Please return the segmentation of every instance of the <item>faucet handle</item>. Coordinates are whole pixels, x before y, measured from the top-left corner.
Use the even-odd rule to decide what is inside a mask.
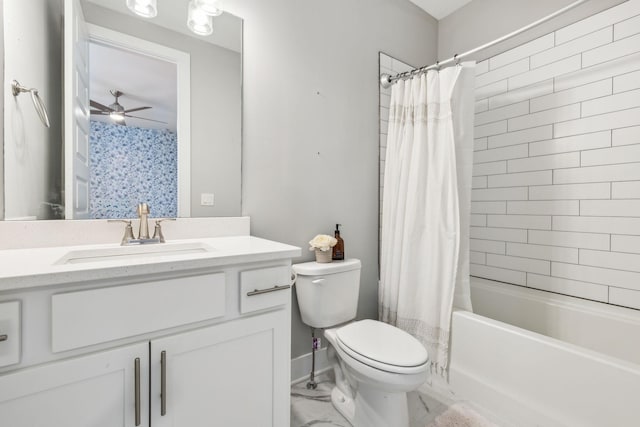
[[[126,245],[130,240],[134,240],[135,238],[133,234],[132,224],[131,220],[115,219],[110,219],[106,221],[109,222],[122,222],[126,224],[125,228],[125,232],[121,242],[121,245]]]
[[[162,234],[161,222],[166,221],[174,221],[177,219],[173,218],[164,218],[160,219],[155,219],[155,224],[154,233],[152,238],[154,239],[158,239],[160,243],[165,243],[165,239],[163,233]]]

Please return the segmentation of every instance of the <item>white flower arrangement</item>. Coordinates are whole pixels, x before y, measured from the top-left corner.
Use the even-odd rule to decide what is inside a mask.
[[[308,249],[311,251],[318,249],[325,252],[331,250],[331,248],[337,244],[337,239],[329,235],[319,234],[314,237],[309,243],[311,247]]]

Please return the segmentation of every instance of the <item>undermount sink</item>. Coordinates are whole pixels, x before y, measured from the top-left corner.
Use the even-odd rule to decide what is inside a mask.
[[[169,256],[208,253],[216,250],[214,248],[206,244],[198,242],[189,242],[187,243],[172,243],[154,244],[134,246],[126,246],[102,248],[74,250],[70,251],[53,264],[58,265],[100,262],[122,260],[145,258],[150,258],[160,256]]]

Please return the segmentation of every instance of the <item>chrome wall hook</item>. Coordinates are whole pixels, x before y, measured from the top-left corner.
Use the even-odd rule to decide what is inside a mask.
[[[40,97],[37,89],[33,88],[28,88],[21,85],[16,79],[11,82],[12,93],[14,97],[17,97],[20,93],[27,92],[31,94],[31,98],[35,109],[40,119],[45,127],[50,128],[50,124],[47,111],[44,102]]]

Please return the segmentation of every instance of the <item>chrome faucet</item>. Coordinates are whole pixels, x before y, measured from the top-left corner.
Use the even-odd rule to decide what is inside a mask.
[[[148,221],[148,216],[151,212],[147,203],[139,203],[137,208],[137,212],[140,222],[138,238],[141,240],[150,238],[149,234]]]

